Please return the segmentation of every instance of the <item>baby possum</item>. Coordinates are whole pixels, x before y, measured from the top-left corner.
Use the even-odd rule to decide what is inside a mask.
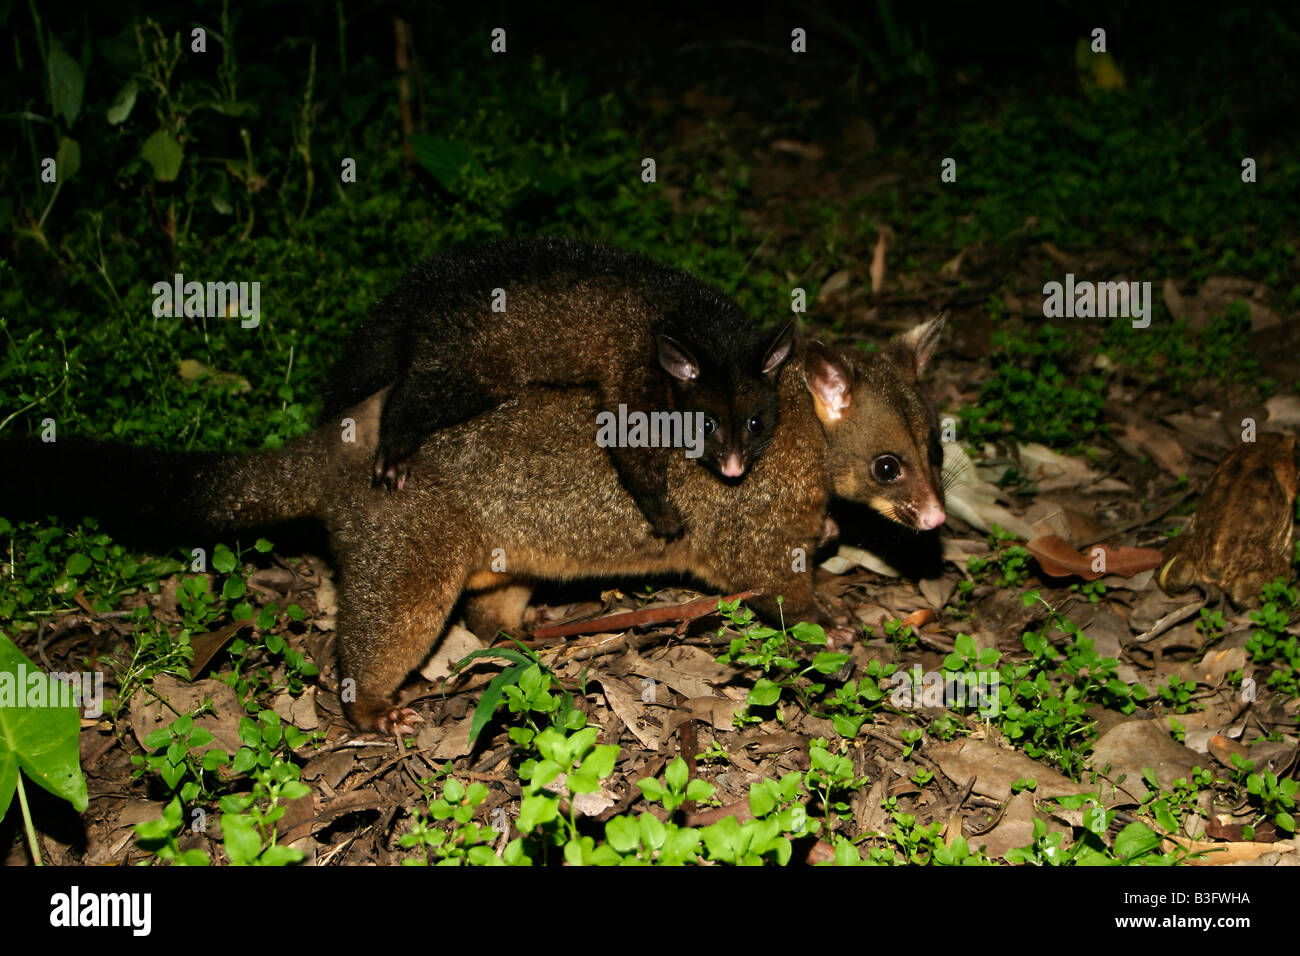
[[[716,473],[734,482],[747,474],[770,441],[779,418],[776,378],[792,347],[793,322],[774,335],[760,331],[734,302],[697,278],[641,256],[578,240],[556,237],[509,240],[446,252],[411,269],[351,338],[329,384],[324,420],[336,419],[345,408],[386,387],[372,480],[391,489],[404,488],[413,456],[431,433],[493,408],[531,384],[593,386],[604,412],[679,412],[687,416],[674,437]],[[684,451],[615,445],[608,450],[620,478],[657,536],[672,539],[683,533],[680,511],[667,499],[666,462]]]

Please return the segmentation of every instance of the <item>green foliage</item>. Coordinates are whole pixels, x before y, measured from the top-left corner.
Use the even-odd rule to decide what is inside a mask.
[[[253,786],[251,792],[225,795],[220,801],[223,846],[232,865],[282,866],[299,862],[304,858],[301,850],[279,845],[277,824],[287,810],[286,803],[310,795],[310,788],[299,780],[298,767],[277,758],[268,767],[258,767],[252,774]]]
[[[681,757],[677,757],[666,768],[663,781],[652,778],[648,778],[638,781],[637,785],[647,801],[660,803],[668,814],[673,814],[686,800],[701,801],[711,799],[714,792],[713,786],[698,778],[687,780],[688,770],[686,763]]]
[[[282,722],[278,714],[269,709],[258,712],[256,718],[240,717],[238,732],[242,744],[231,762],[232,771],[239,774],[251,772],[256,768],[269,769],[276,763],[291,757],[293,751],[312,742],[317,735],[307,733],[294,725]]]
[[[1157,697],[1177,713],[1185,713],[1200,709],[1200,705],[1194,702],[1192,698],[1196,688],[1196,682],[1192,680],[1183,680],[1172,674],[1166,684],[1157,688]]]
[[[145,746],[158,752],[147,755],[133,755],[134,777],[140,777],[147,773],[157,774],[169,792],[175,793],[183,803],[188,804],[200,799],[211,799],[214,791],[208,775],[215,775],[219,768],[229,763],[229,755],[217,747],[208,747],[215,739],[209,730],[195,725],[193,715],[186,714],[178,717],[167,727],[154,730],[144,739]]]
[[[868,664],[859,678],[830,689],[821,700],[821,707],[830,715],[836,733],[845,738],[854,738],[865,720],[884,703],[889,694],[889,687],[897,668],[895,664],[885,664],[873,659]]]
[[[582,729],[586,722],[585,714],[573,708],[573,695],[567,691],[561,696],[551,692],[558,681],[530,649],[516,641],[519,651],[507,648],[492,648],[472,652],[453,666],[453,672],[459,671],[475,659],[484,657],[506,659],[513,663],[497,675],[482,693],[471,719],[470,741],[475,740],[504,700],[511,715],[522,715],[527,725],[508,728],[508,734],[514,743],[522,747],[530,746],[541,729],[548,726],[565,731]]]
[[[1058,866],[1171,865],[1185,858],[1181,850],[1167,855],[1159,853],[1161,837],[1144,824],[1137,821],[1125,825],[1109,847],[1100,836],[1107,831],[1113,812],[1094,807],[1085,812],[1085,834],[1067,848],[1063,846],[1065,834],[1061,832],[1048,833],[1044,821],[1037,817],[1033,820],[1034,838],[1032,844],[1008,851],[1005,855],[1007,863],[1043,866]]]
[[[852,760],[842,753],[831,753],[824,738],[815,738],[810,743],[810,768],[804,776],[804,785],[819,797],[819,801],[824,811],[832,822],[836,813],[843,814],[851,811],[846,801],[833,799],[834,794],[841,791],[853,791],[867,783],[867,777],[855,778]]]
[[[1049,610],[1046,625],[1042,630],[1025,630],[1021,641],[1029,657],[1025,660],[998,664],[1002,656],[994,649],[979,650],[968,635],[957,635],[954,652],[944,661],[945,677],[958,676],[958,672],[996,671],[997,708],[974,697],[967,698],[967,709],[980,711],[985,715],[995,708],[994,721],[1004,736],[1031,757],[1050,760],[1078,780],[1094,730],[1094,721],[1085,713],[1095,703],[1130,714],[1146,694],[1140,686],[1126,684],[1115,677],[1118,660],[1101,657],[1075,623],[1044,602],[1036,590],[1022,595],[1023,604],[1041,603]],[[1056,631],[1066,638],[1058,651],[1048,637]]]
[[[431,861],[438,865],[458,866],[463,865],[493,866],[503,865],[491,846],[496,833],[472,820],[475,810],[487,798],[489,791],[482,783],[474,782],[467,786],[456,779],[450,777],[443,783],[442,794],[428,802],[427,812],[414,808],[411,831],[399,837],[399,844],[406,848],[419,848],[424,857],[404,859],[404,865],[427,865]],[[449,827],[442,824],[450,820]]]
[[[1250,613],[1251,620],[1257,625],[1244,645],[1254,661],[1266,664],[1272,663],[1273,667],[1268,677],[1268,685],[1291,697],[1300,696],[1300,638],[1288,632],[1289,621],[1300,607],[1300,593],[1280,578],[1262,587],[1260,597],[1262,607]]]
[[[1262,376],[1256,352],[1250,343],[1251,320],[1249,308],[1244,300],[1233,303],[1200,330],[1191,330],[1185,320],[1154,320],[1148,329],[1133,329],[1129,320],[1117,321],[1108,326],[1102,340],[1102,350],[1121,363],[1126,374],[1143,383],[1161,382],[1178,394],[1190,392],[1207,382],[1248,386],[1252,394],[1267,398],[1275,390],[1276,384]]]
[[[1016,588],[1028,579],[1029,555],[1024,547],[1016,543],[1016,536],[994,524],[988,540],[993,554],[988,558],[970,557],[967,563],[968,574],[980,581],[996,569],[998,575],[992,578],[992,583],[999,589]]]
[[[738,723],[757,722],[760,718],[751,712],[755,708],[776,707],[784,691],[791,691],[805,708],[812,709],[812,701],[826,690],[826,684],[808,675],[830,676],[838,673],[850,658],[843,652],[818,651],[806,664],[802,644],[825,648],[827,641],[823,627],[809,622],[799,622],[788,628],[774,629],[756,622],[751,609],[740,607],[739,602],[719,602],[719,613],[734,626],[743,630],[740,636],[732,639],[726,652],[717,658],[720,663],[737,663],[762,670],[765,676],[758,679],[747,696],[745,711],[737,717]]]
[[[994,373],[983,385],[976,405],[959,410],[969,442],[1012,435],[1019,441],[1035,441],[1054,446],[1075,447],[1108,430],[1104,422],[1105,380],[1080,368],[1077,337],[1058,325],[1044,324],[1021,336],[997,329],[992,334]]]
[[[1294,242],[1258,242],[1258,236],[1291,236],[1286,216],[1298,163],[1292,156],[1271,163],[1271,172],[1244,189],[1235,163],[1223,159],[1251,155],[1246,130],[1224,121],[1222,89],[1195,103],[1188,100],[1178,84],[1165,85],[1153,76],[1134,83],[1131,89],[1105,96],[1102,107],[1081,104],[1079,97],[1054,91],[984,103],[973,100],[955,125],[932,134],[942,155],[962,157],[957,189],[937,184],[929,190],[888,191],[870,196],[871,218],[906,223],[916,235],[960,249],[985,242],[1006,243],[1031,228],[1033,236],[1065,247],[1142,245],[1144,267],[1155,275],[1249,275],[1273,283],[1286,276],[1294,283]]]
[[[1297,828],[1294,813],[1297,791],[1300,787],[1300,782],[1293,778],[1280,779],[1270,771],[1262,773],[1252,773],[1247,776],[1246,785],[1248,793],[1258,801],[1263,815],[1272,819],[1279,829],[1293,836]]]
[[[74,599],[79,592],[97,613],[108,613],[117,607],[122,597],[144,589],[156,594],[158,579],[181,569],[181,562],[170,558],[141,560],[104,534],[93,519],[87,519],[82,525],[69,529],[30,523],[13,524],[0,516],[0,532],[14,548],[14,573],[0,576],[0,619],[12,621],[23,630],[35,627],[35,616],[80,608]]]
[[[882,629],[885,636],[901,650],[914,646],[918,641],[912,628],[904,623],[901,619],[886,619],[882,624]]]
[[[138,847],[159,861],[181,866],[207,866],[210,862],[206,852],[195,847],[182,852],[179,847],[179,838],[184,829],[184,812],[180,797],[176,795],[168,804],[158,820],[141,822],[134,825]]]

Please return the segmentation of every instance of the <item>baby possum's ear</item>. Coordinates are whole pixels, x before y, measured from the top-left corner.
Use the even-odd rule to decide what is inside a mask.
[[[919,378],[924,371],[937,348],[940,334],[946,321],[946,314],[941,314],[935,318],[918,325],[894,338],[887,347],[884,354],[903,370],[914,378]]]
[[[853,378],[851,367],[840,351],[817,341],[811,341],[805,347],[805,381],[813,400],[817,416],[826,426],[840,422],[851,405]]]
[[[666,335],[659,335],[658,340],[658,355],[661,366],[667,373],[680,381],[693,381],[700,376],[700,365],[686,348]]]
[[[790,320],[780,330],[765,354],[761,368],[761,375],[775,375],[792,353],[794,336],[795,320]]]

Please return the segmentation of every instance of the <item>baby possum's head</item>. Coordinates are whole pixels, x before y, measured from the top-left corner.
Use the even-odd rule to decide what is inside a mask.
[[[779,419],[779,398],[777,387],[780,369],[792,352],[794,325],[787,323],[761,353],[729,365],[716,362],[702,363],[688,347],[662,334],[658,340],[659,362],[672,383],[676,409],[688,413],[688,428],[694,429],[698,420],[703,431],[693,439],[703,445],[699,461],[726,479],[737,480],[746,475],[770,442]]]

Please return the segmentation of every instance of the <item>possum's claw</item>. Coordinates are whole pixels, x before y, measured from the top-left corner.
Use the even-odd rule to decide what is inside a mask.
[[[415,725],[423,722],[423,718],[410,707],[394,707],[381,716],[378,721],[378,728],[380,732],[392,735],[404,735],[414,733],[416,729]]]
[[[403,458],[391,458],[380,452],[376,457],[374,464],[372,482],[375,487],[381,486],[391,490],[400,490],[404,488],[410,469],[409,459]]]

